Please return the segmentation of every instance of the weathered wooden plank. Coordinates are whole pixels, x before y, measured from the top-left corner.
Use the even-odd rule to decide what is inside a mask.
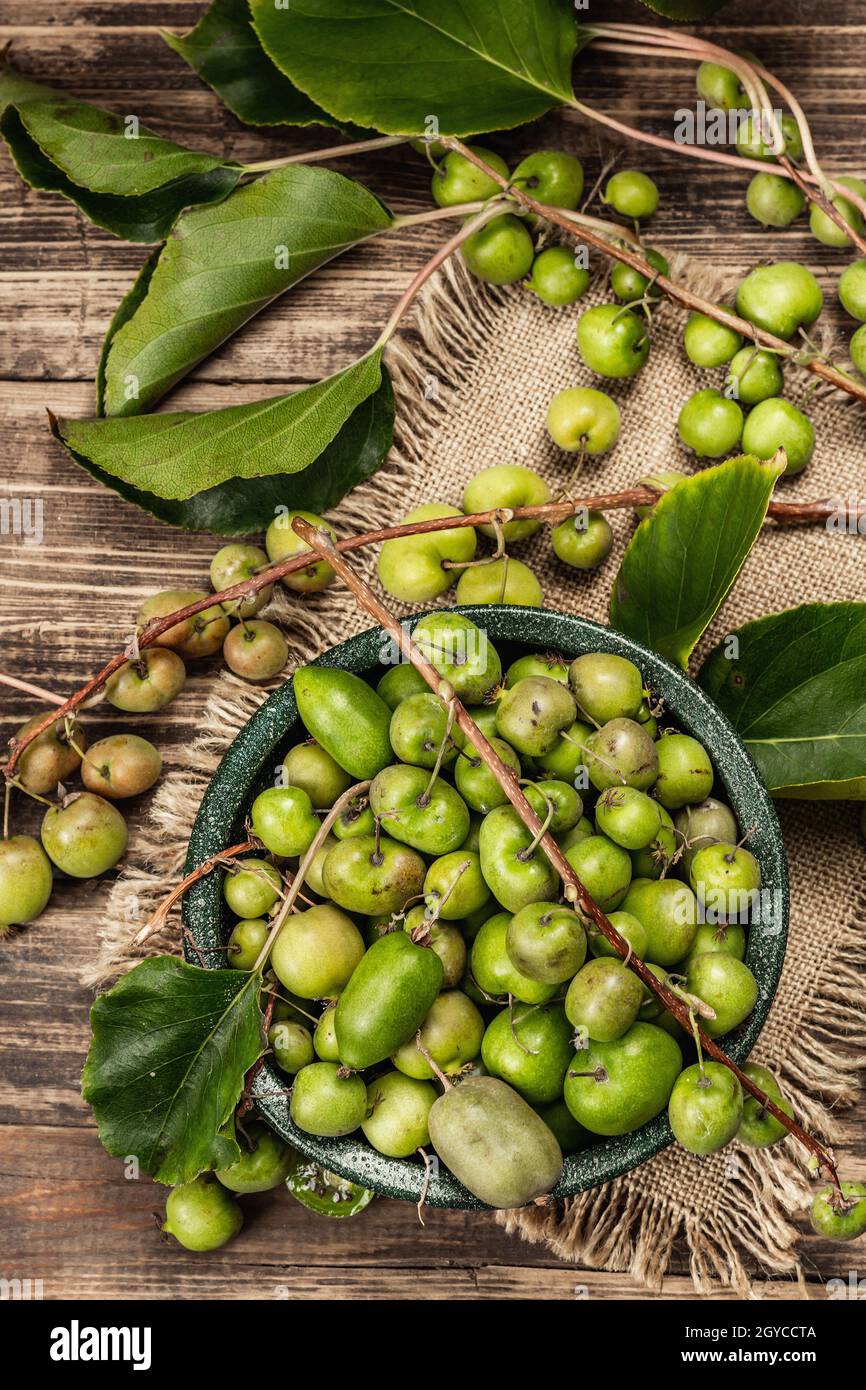
[[[587,1270],[555,1260],[542,1248],[509,1239],[491,1217],[429,1210],[422,1228],[413,1207],[380,1199],[355,1221],[332,1221],[314,1215],[281,1191],[243,1199],[246,1228],[229,1250],[203,1256],[188,1254],[159,1235],[156,1222],[164,1203],[164,1190],[146,1180],[123,1179],[120,1164],[93,1150],[90,1132],[33,1126],[23,1133],[16,1126],[1,1130],[3,1158],[0,1179],[0,1214],[4,1227],[2,1274],[44,1278],[46,1297],[121,1297],[131,1269],[139,1296],[216,1297],[221,1280],[231,1280],[237,1292],[222,1296],[278,1298],[287,1283],[292,1297],[458,1297],[492,1297],[583,1298],[635,1296],[639,1289],[628,1277]],[[817,1285],[824,1278],[845,1277],[847,1255],[825,1243],[814,1242],[809,1278]],[[694,1296],[681,1256],[661,1295],[668,1298]],[[789,1296],[792,1290],[786,1280],[762,1283],[768,1298]]]

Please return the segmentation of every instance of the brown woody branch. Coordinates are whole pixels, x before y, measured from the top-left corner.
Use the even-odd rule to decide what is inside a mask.
[[[193,885],[209,874],[217,867],[226,867],[233,866],[238,857],[253,850],[262,850],[262,843],[253,837],[212,855],[204,861],[171,890],[141,929],[137,933],[131,943],[133,947],[140,947],[165,926],[169,913]],[[293,881],[292,875],[284,872],[283,876],[291,887]],[[306,898],[301,894],[302,899],[310,906],[314,905],[312,899]]]
[[[819,208],[848,238],[862,256],[866,256],[866,240],[856,228],[848,223],[833,201],[827,198],[821,189],[811,184],[807,180],[788,156],[784,154],[778,155],[778,163],[788,176],[813,204]],[[771,167],[767,172],[774,172]]]
[[[510,509],[492,509],[482,512],[391,526],[341,539],[335,545],[339,552],[351,551],[391,539],[515,519],[536,519],[555,524],[582,510],[607,511],[654,505],[660,494],[657,490],[644,486],[619,491]],[[302,552],[222,591],[208,595],[160,618],[150,620],[138,634],[138,650],[157,644],[159,638],[177,624],[216,604],[242,599],[309,565],[309,555]],[[11,741],[9,755],[1,770],[8,782],[14,777],[20,757],[28,745],[46,729],[70,715],[103,687],[113,674],[131,658],[128,650],[117,654],[70,697],[44,716],[22,739]],[[866,520],[866,504],[840,507],[834,498],[801,503],[770,501],[767,516],[780,525],[798,525],[824,522],[837,515],[846,525],[852,520],[859,524]],[[18,686],[18,682],[0,673],[0,683]]]
[[[456,137],[441,136],[441,144],[458,152],[483,172],[522,206],[568,233],[575,241],[587,243],[607,256],[623,263],[650,280],[668,299],[684,308],[701,313],[732,329],[745,338],[794,362],[807,371],[866,404],[866,385],[815,356],[804,359],[790,343],[755,326],[728,309],[718,306],[658,272],[643,256],[623,245],[609,241],[584,224],[578,228],[565,212],[540,202],[509,181]]]
[[[544,833],[542,823],[526,798],[513,771],[507,767],[449,685],[429,663],[394,616],[342,556],[327,532],[295,517],[293,528],[318,556],[331,565],[355,597],[360,607],[376,620],[394,640],[404,657],[417,669],[492,772],[510,802],[533,837],[539,837],[539,845],[564,884],[564,897],[594,923],[623,961],[690,1034],[697,1030],[703,1050],[734,1073],[742,1086],[808,1150],[838,1189],[839,1181],[831,1152],[769,1097],[694,1022],[687,1005],[638,958],[588,892],[549,831]]]

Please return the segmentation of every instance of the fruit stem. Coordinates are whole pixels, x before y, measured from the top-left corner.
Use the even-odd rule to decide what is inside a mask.
[[[417,799],[417,806],[426,807],[429,803],[433,788],[440,772],[445,755],[451,744],[451,733],[454,718],[452,705],[450,703],[446,705],[446,726],[428,782],[424,792]]]
[[[97,765],[87,753],[75,740],[71,734],[66,734],[65,739],[66,743],[77,753],[82,763],[87,762],[92,766],[96,767]]]
[[[422,654],[405,629],[340,553],[326,530],[314,527],[299,516],[292,523],[294,530],[320,558],[329,563],[355,597],[359,607],[380,624],[446,707],[453,704],[455,721],[489,767],[512,806],[537,841],[564,885],[564,896],[571,905],[579,904],[580,909],[599,929],[625,963],[686,1029],[690,1028],[689,1009],[675,992],[658,978],[632,950],[587,891],[575,871],[526,798],[516,778],[452,690],[448,702],[441,697],[441,676]],[[745,1090],[762,1104],[816,1158],[838,1190],[839,1181],[833,1157],[824,1144],[778,1106],[728,1057],[715,1041],[698,1028],[702,1047],[710,1056],[732,1070]]]
[[[20,780],[13,778],[10,782],[10,786],[14,787],[30,798],[49,808],[55,808],[57,803],[27,788]]]
[[[364,794],[370,786],[370,779],[351,786],[337,799],[323,820],[300,862],[290,886],[274,918],[267,938],[252,969],[253,973],[261,971],[266,963],[274,943],[287,918],[293,910],[295,902],[315,857],[345,806],[355,797]]]
[[[607,256],[622,262],[648,279],[656,275],[655,284],[667,298],[685,308],[699,312],[763,347],[771,349],[793,360],[796,364],[866,404],[866,383],[860,383],[815,357],[802,361],[797,359],[789,343],[757,327],[738,315],[703,298],[687,288],[662,275],[641,255],[607,240],[585,227],[581,233],[583,239]],[[442,143],[459,152],[522,205],[577,238],[577,234],[568,217],[559,210],[541,203],[508,183],[507,179],[489,165],[456,137],[442,137]]]
[[[527,1056],[535,1056],[540,1055],[540,1050],[532,1050],[523,1043],[518,1036],[516,1029],[514,1014],[514,995],[509,991],[508,998],[509,1029],[512,1039],[517,1047]],[[523,1014],[521,1020],[527,1016]],[[536,1005],[536,1010],[540,1006]],[[535,1010],[530,1010],[530,1013]]]
[[[245,598],[292,573],[309,567],[309,557],[303,553],[264,568],[261,572],[222,591],[205,596],[169,614],[150,620],[137,635],[137,646],[141,650],[155,644],[160,636],[177,624],[211,606]],[[610,511],[653,505],[663,493],[647,485],[630,489],[509,509],[513,519],[540,520],[555,524],[583,510]],[[19,739],[10,740],[10,753],[0,769],[7,781],[13,779],[22,754],[37,737],[61,718],[88,704],[114,674],[131,659],[128,647],[117,653],[93,676]],[[341,539],[335,544],[338,552],[349,552],[392,539],[464,527],[473,527],[495,523],[499,508],[482,512],[395,525]],[[840,507],[838,499],[829,498],[803,502],[770,501],[766,516],[780,525],[826,524],[831,518],[856,527],[866,519],[866,502],[860,501]],[[45,699],[55,705],[58,698],[45,692]],[[12,678],[0,678],[0,683],[16,684]]]
[[[446,1091],[454,1089],[453,1084],[439,1066],[428,1050],[421,1041],[421,1030],[419,1029],[416,1033],[415,1039],[416,1047]]]
[[[513,518],[513,509],[502,508],[491,518],[496,540],[496,548],[492,554],[468,561],[454,561],[445,559],[440,562],[442,569],[460,571],[475,567],[483,567],[506,557],[503,522],[507,523]]]
[[[304,164],[366,153],[400,145],[407,143],[407,137],[397,136],[383,136],[287,156],[240,165],[244,173],[259,173],[284,167],[294,164]]]
[[[471,867],[471,860],[467,859],[460,863],[453,878],[442,897],[437,899],[433,915],[425,922],[425,929],[429,932],[430,928],[439,920],[442,908],[446,905],[456,888],[461,877]]]
[[[425,1172],[419,1197],[416,1207],[420,1224],[425,1227],[423,1216],[423,1208],[426,1202],[429,1188],[432,1167],[429,1155],[424,1147],[420,1146],[416,1151],[421,1155],[425,1168]]]
[[[318,1024],[320,1016],[313,1015],[304,1009],[295,1001],[281,995],[277,989],[266,989],[262,991],[273,999],[274,1005],[279,1002],[291,1008],[314,1025]]]
[[[544,821],[539,823],[538,829],[529,845],[523,849],[519,850],[516,857],[522,862],[527,862],[533,858],[537,849],[547,834],[555,812],[555,806],[553,800],[549,797],[545,797],[547,812]],[[526,800],[525,796],[521,791],[521,796]]]

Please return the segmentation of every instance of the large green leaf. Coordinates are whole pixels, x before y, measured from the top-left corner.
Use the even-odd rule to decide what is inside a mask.
[[[280,506],[322,513],[337,504],[348,492],[379,469],[392,443],[394,412],[393,393],[387,372],[383,367],[380,387],[358,406],[318,458],[303,471],[251,478],[233,478],[183,500],[168,500],[133,487],[96,467],[89,459],[72,451],[72,457],[95,478],[164,522],[189,530],[200,530],[222,535],[244,535],[266,528]]]
[[[203,1171],[232,1164],[241,1154],[232,1135],[220,1132],[237,1106],[247,1073],[266,1048],[259,1002],[260,974],[196,968],[170,956],[144,960],[95,1002],[91,1012],[93,1037],[82,1079],[83,1098],[92,1106],[103,1145],[112,1156],[136,1156],[143,1171],[170,1185],[190,1181]]]
[[[684,479],[662,496],[647,518],[639,525],[626,550],[610,599],[610,624],[686,668],[693,649],[729,591],[762,526],[775,483],[785,469],[783,464],[743,455]]]
[[[436,117],[440,133],[463,135],[520,125],[571,99],[571,67],[579,39],[571,0],[497,0],[496,4],[469,4],[461,0],[297,0],[278,8],[272,0],[250,0],[254,25],[268,55],[295,85],[338,119],[396,134],[423,133],[428,117]]]
[[[382,378],[381,347],[377,347],[343,371],[299,391],[203,413],[184,412],[80,421],[60,420],[52,422],[56,434],[69,449],[95,467],[135,489],[171,500],[185,500],[227,481],[303,471],[318,459],[359,405],[378,389]]]
[[[162,37],[216,93],[237,118],[250,125],[283,125],[304,126],[312,124],[335,125],[335,121],[290,82],[265,54],[252,27],[248,0],[214,0],[191,32],[179,35],[162,30]]]
[[[131,319],[146,296],[150,281],[164,248],[157,247],[151,252],[141,268],[134,282],[121,299],[110,322],[101,350],[96,374],[95,389],[97,413],[102,415],[106,386],[106,372],[108,355],[115,338],[123,326]]]
[[[699,675],[700,683],[723,709],[757,762],[768,788],[777,796],[813,799],[866,798],[866,603],[811,603],[745,624],[711,653]]]
[[[103,363],[104,393],[98,401],[98,410],[107,415],[135,414],[150,407],[188,371],[277,296],[348,247],[389,228],[394,220],[377,198],[362,185],[331,170],[293,164],[239,188],[217,207],[193,209],[179,218],[154,268],[146,271],[147,285],[139,279],[124,305],[134,311],[110,327]]]
[[[152,242],[164,238],[184,206],[219,201],[239,182],[241,167],[176,144],[125,118],[71,99],[7,70],[0,75],[0,129],[20,174],[32,188],[60,193],[74,202],[90,220],[126,240]]]

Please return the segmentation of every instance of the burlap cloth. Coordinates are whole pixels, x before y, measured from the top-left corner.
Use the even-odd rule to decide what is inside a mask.
[[[521,289],[487,290],[468,278],[458,261],[445,267],[425,289],[412,328],[389,351],[398,397],[398,438],[385,469],[346,499],[333,516],[342,534],[399,519],[422,500],[459,504],[465,482],[483,467],[502,462],[525,462],[560,487],[572,462],[550,443],[543,421],[553,392],[574,384],[595,384],[575,350],[575,309],[550,310]],[[650,1288],[660,1286],[675,1239],[685,1237],[697,1291],[731,1287],[743,1296],[760,1291],[756,1281],[771,1275],[790,1278],[794,1295],[804,1292],[792,1218],[808,1201],[802,1153],[790,1142],[766,1151],[731,1150],[702,1160],[674,1147],[626,1176],[552,1208],[498,1214],[505,1228],[586,1266],[628,1271]],[[866,1027],[861,1006],[865,901],[855,895],[862,850],[852,806],[782,802],[779,808],[792,871],[792,921],[782,983],[754,1056],[778,1072],[801,1120],[831,1141],[835,1128],[831,1111],[852,1101],[866,1053]],[[204,787],[228,744],[266,694],[224,673],[215,674],[196,743],[185,750],[155,796],[148,821],[134,832],[126,868],[112,891],[99,931],[100,946],[86,982],[97,985],[132,963],[128,940],[179,874],[191,825]],[[656,316],[650,362],[634,381],[608,386],[624,412],[621,441],[611,454],[587,464],[575,494],[631,485],[645,473],[666,467],[693,468],[675,434],[678,410],[689,393],[720,379],[691,367],[681,348],[682,315],[667,304]],[[784,531],[766,527],[701,650],[747,619],[811,600],[858,600],[863,598],[864,541],[814,528]],[[779,487],[791,499],[846,494],[861,486],[864,418],[843,396],[812,394],[808,407],[817,429],[817,454],[803,476]],[[608,593],[634,518],[616,513],[614,551],[599,572],[583,576],[558,564],[544,532],[515,549],[540,575],[547,605],[606,622]],[[293,666],[370,625],[338,585],[323,594],[299,600],[282,591],[273,602],[290,638]],[[728,288],[681,259],[674,272],[716,299]],[[810,387],[808,375],[788,367],[786,392],[797,400]],[[610,297],[602,274],[580,307]],[[176,922],[153,950],[178,950]],[[355,560],[375,583],[375,555],[369,550]]]

